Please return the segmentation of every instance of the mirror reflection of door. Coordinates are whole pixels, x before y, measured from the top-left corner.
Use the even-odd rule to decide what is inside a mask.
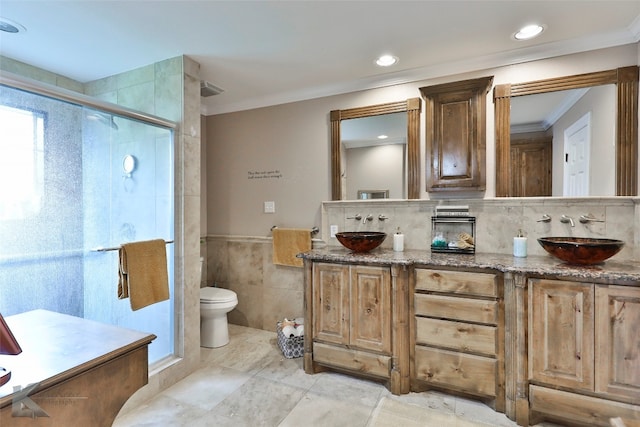
[[[407,197],[406,163],[407,159],[407,112],[400,112],[346,120],[342,120],[341,131],[341,139],[344,169],[343,174],[347,200],[361,199],[373,197],[362,197],[362,194],[383,193],[389,198],[396,199],[403,199]]]
[[[514,197],[531,197],[550,196],[552,192],[552,136],[542,132],[523,135],[514,133],[511,137],[511,185]]]
[[[511,194],[516,197],[549,196],[615,196],[615,144],[616,86],[610,84],[586,88],[512,97],[510,118],[511,122]],[[592,142],[589,148],[589,158],[598,159],[597,164],[586,165],[585,177],[589,181],[584,185],[577,183],[569,184],[565,175],[565,131],[588,112],[591,118],[591,126],[588,134]],[[579,194],[566,193],[571,185]],[[571,160],[578,159],[570,154]],[[572,175],[577,178],[577,172]]]
[[[589,195],[589,177],[590,155],[591,115],[587,113],[577,121],[566,129],[564,133],[565,160],[564,175],[564,189],[563,196],[570,197],[580,197]]]

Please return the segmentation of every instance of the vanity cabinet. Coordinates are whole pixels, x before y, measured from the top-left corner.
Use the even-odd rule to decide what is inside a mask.
[[[502,282],[497,274],[486,272],[454,271],[420,268],[416,267],[412,314],[413,318],[412,343],[411,385],[413,390],[419,391],[435,387],[477,396],[491,404],[497,411],[504,412],[505,397],[504,390],[504,330]]]
[[[305,261],[305,323],[310,326],[305,329],[305,348],[304,365],[306,373],[314,373],[327,368],[334,368],[352,373],[386,380],[391,391],[396,394],[409,392],[407,307],[408,284],[406,268],[397,266],[347,264]]]
[[[391,346],[390,303],[390,273],[389,268],[373,266],[343,265],[318,263],[314,267],[314,306],[315,306],[313,323],[314,337],[319,341],[347,346],[355,349],[370,350],[390,355]]]
[[[529,339],[528,343],[529,371],[529,407],[531,415],[530,425],[544,418],[558,419],[581,424],[608,426],[610,418],[619,417],[640,422],[640,288],[635,287],[541,279],[529,279],[528,305],[529,317]]]
[[[426,173],[427,191],[480,191],[485,189],[486,181],[486,95],[492,84],[493,77],[482,78],[449,83],[419,88],[425,101],[426,133],[425,137],[427,154],[426,165]]]

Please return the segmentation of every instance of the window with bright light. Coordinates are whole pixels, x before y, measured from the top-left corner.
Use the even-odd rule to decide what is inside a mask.
[[[42,204],[44,181],[44,116],[40,113],[23,109],[0,105],[0,182],[4,183],[0,187],[0,220],[10,220],[23,219],[39,213]]]

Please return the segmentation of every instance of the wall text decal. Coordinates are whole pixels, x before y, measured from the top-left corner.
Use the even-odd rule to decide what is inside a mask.
[[[283,174],[278,170],[273,170],[265,171],[267,170],[263,171],[248,171],[248,179],[278,179],[282,178]]]

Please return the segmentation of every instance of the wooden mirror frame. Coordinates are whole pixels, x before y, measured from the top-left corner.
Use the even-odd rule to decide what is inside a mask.
[[[341,172],[342,168],[341,147],[341,121],[344,120],[402,112],[407,112],[407,199],[419,199],[420,175],[420,150],[419,143],[421,102],[420,98],[411,98],[403,101],[342,110],[334,110],[330,112],[331,136],[331,176],[332,200],[342,200],[342,193]]]
[[[615,84],[617,88],[616,159],[616,196],[636,196],[638,183],[638,89],[639,69],[637,65],[610,70],[522,83],[495,85],[494,92],[496,159],[496,197],[510,197],[512,190],[510,186],[511,167],[510,162],[510,101],[511,97],[610,84]]]

